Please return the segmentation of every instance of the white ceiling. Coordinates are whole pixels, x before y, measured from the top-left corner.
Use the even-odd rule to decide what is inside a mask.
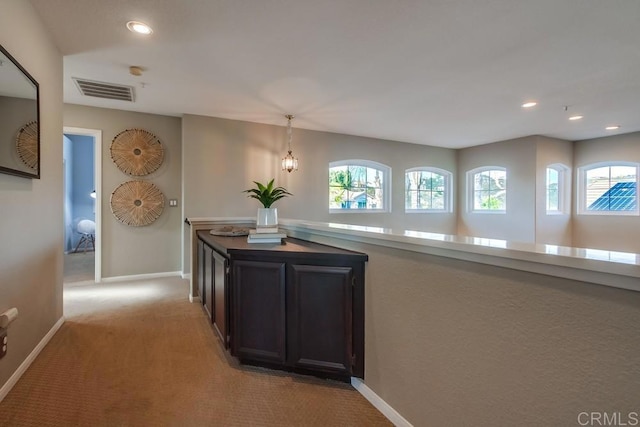
[[[293,127],[365,136],[453,148],[464,147],[535,134],[573,140],[612,135],[604,126],[620,123],[621,129],[612,133],[640,131],[640,0],[40,0],[31,0],[64,56],[64,100],[70,103],[178,116],[187,113],[286,126],[285,113],[295,114]],[[70,78],[74,77],[136,86],[136,103],[83,97]],[[155,33],[145,37],[127,31],[125,22],[138,19],[151,25]],[[128,69],[133,64],[147,69],[141,77],[130,76]],[[519,106],[531,98],[540,104],[529,112]],[[572,114],[583,114],[584,120],[571,122],[566,119]]]

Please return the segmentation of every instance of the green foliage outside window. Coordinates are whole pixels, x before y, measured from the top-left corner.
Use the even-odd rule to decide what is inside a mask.
[[[382,179],[383,173],[376,169],[364,166],[354,165],[346,165],[329,168],[329,207],[332,209],[382,209],[383,205],[382,194]]]
[[[487,170],[474,174],[473,187],[474,185],[474,201],[473,206],[474,210],[501,211],[506,209],[506,174],[505,170],[494,169]]]

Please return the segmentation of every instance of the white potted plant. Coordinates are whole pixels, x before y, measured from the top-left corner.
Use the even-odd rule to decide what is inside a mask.
[[[254,198],[260,201],[264,208],[259,208],[257,214],[256,227],[257,229],[264,228],[277,228],[278,224],[277,208],[271,207],[275,202],[283,198],[292,194],[284,188],[280,186],[274,188],[274,179],[272,179],[266,186],[261,183],[254,181],[257,187],[245,190],[242,192],[250,193],[248,197]]]

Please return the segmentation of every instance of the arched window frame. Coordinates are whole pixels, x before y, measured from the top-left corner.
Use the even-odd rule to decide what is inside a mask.
[[[452,189],[453,174],[446,170],[434,167],[416,167],[405,170],[405,187],[404,191],[405,197],[405,213],[448,213],[452,212],[452,202],[453,198]],[[413,172],[426,172],[442,176],[444,180],[444,189],[443,191],[444,195],[443,208],[418,208],[407,206],[407,193],[410,191],[416,191],[419,197],[420,190],[415,190],[407,188],[407,175]],[[433,193],[434,189],[426,189],[424,193]]]
[[[467,177],[467,211],[471,213],[492,214],[505,214],[507,209],[508,191],[508,176],[506,168],[498,166],[483,166],[470,170],[466,173]],[[499,172],[504,174],[505,185],[503,190],[504,194],[504,209],[479,208],[475,206],[475,196],[478,191],[490,191],[488,190],[478,190],[475,186],[477,175],[486,173],[489,172]]]
[[[328,197],[329,203],[329,213],[386,213],[391,212],[391,167],[374,161],[361,159],[348,159],[331,162],[329,164],[327,181],[329,193]],[[379,208],[339,208],[331,205],[332,187],[330,184],[330,176],[332,168],[349,166],[350,167],[354,166],[359,167],[363,167],[376,170],[382,175],[382,182],[379,188],[381,191],[382,206]],[[367,189],[375,187],[366,187]]]
[[[576,203],[577,207],[577,214],[582,215],[600,215],[623,216],[639,216],[639,211],[638,188],[640,188],[640,163],[620,161],[609,161],[605,162],[599,162],[586,165],[578,168],[577,185],[578,190]],[[602,168],[611,168],[613,167],[629,167],[635,169],[635,209],[627,210],[591,210],[587,207],[593,202],[587,193],[588,189],[588,173],[592,170]],[[611,184],[608,189],[612,188]]]
[[[570,185],[571,181],[570,176],[571,171],[569,167],[560,163],[548,164],[545,171],[545,207],[547,215],[558,215],[569,214],[570,210]],[[555,208],[553,204],[553,190],[549,181],[550,171],[555,171],[557,174],[557,188],[555,189],[557,201]]]

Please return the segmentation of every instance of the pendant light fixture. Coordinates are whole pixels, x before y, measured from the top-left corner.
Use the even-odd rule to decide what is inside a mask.
[[[291,171],[298,170],[298,159],[293,156],[291,148],[292,135],[291,120],[295,117],[289,114],[284,116],[288,119],[287,127],[288,149],[288,153],[282,160],[282,170],[285,170],[290,173]]]

